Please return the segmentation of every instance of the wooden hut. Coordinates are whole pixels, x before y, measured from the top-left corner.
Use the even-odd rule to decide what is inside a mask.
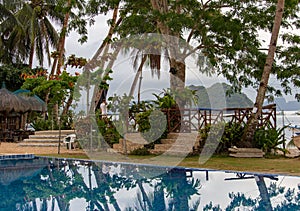
[[[4,83],[0,91],[0,141],[20,141],[30,134],[26,134],[25,128],[26,120],[28,112],[34,111],[41,112],[46,111],[46,106],[44,102],[36,96],[20,95],[21,92],[17,93],[13,93],[6,89]]]

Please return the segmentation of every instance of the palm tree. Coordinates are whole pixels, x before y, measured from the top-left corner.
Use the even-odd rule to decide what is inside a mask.
[[[71,0],[68,0],[66,4],[66,7],[69,8],[64,15],[63,23],[61,32],[59,37],[59,41],[57,46],[57,50],[58,56],[57,55],[54,59],[54,63],[53,63],[51,72],[49,76],[50,76],[50,78],[54,76],[55,71],[55,69],[58,76],[61,72],[60,69],[62,65],[63,61],[64,50],[66,34],[67,34],[68,24],[70,15],[71,5]]]
[[[19,20],[24,20],[23,24],[22,24],[25,28],[26,32],[29,36],[30,51],[29,58],[29,67],[32,67],[33,60],[35,52],[40,65],[42,65],[44,60],[44,53],[43,49],[45,49],[47,54],[48,63],[50,64],[50,47],[56,47],[58,40],[58,35],[56,30],[49,19],[48,16],[52,19],[56,20],[57,22],[61,22],[61,14],[57,13],[53,13],[55,6],[55,1],[51,0],[50,1],[46,0],[43,1],[33,0],[28,4],[24,4],[23,8],[17,15],[17,17],[20,16]]]
[[[36,55],[39,65],[43,65],[44,59],[44,50],[46,51],[48,58],[48,62],[50,65],[50,47],[55,47],[58,42],[58,35],[56,30],[52,24],[52,19],[59,23],[61,22],[61,14],[55,11],[56,1],[54,0],[32,0],[28,2],[19,1],[14,5],[10,6],[7,0],[5,0],[3,6],[9,5],[7,7],[14,16],[9,16],[1,22],[0,29],[1,36],[3,40],[2,44],[5,46],[11,56],[12,63],[15,59],[19,60],[27,58],[29,60],[28,64],[31,69],[32,67],[34,55]]]
[[[67,38],[68,32],[72,29],[76,29],[80,35],[82,35],[80,42],[84,42],[86,37],[87,32],[86,29],[86,23],[84,19],[81,18],[85,15],[85,2],[80,0],[57,0],[58,3],[57,10],[61,11],[63,16],[62,19],[62,27],[59,35],[59,39],[56,48],[56,55],[51,69],[50,78],[54,76],[55,74],[59,76],[61,72],[61,68],[64,64],[65,42],[66,36]],[[75,10],[79,12],[74,13]]]
[[[257,94],[256,99],[254,106],[253,112],[247,123],[247,126],[242,138],[245,143],[251,145],[251,144],[253,140],[255,131],[258,124],[258,120],[262,112],[262,108],[266,94],[269,79],[272,69],[277,43],[277,41],[282,20],[283,13],[285,0],[278,0],[276,10],[272,32],[268,53],[264,67],[260,82],[259,87]]]
[[[13,26],[16,28],[21,29],[22,27],[19,22],[14,15],[14,10],[12,9],[16,6],[9,3],[12,3],[9,1],[7,2],[5,1],[0,4],[0,15],[1,13],[0,20],[0,29],[1,33],[0,42],[0,61],[5,64],[13,63],[12,62],[13,60],[18,61],[19,61],[23,54],[21,53],[17,55],[19,55],[18,57],[14,57],[14,51],[17,49],[14,49],[14,44],[12,41],[15,39],[8,39],[8,37],[11,33],[11,27]],[[15,33],[19,31],[17,29],[13,35],[16,37],[18,37],[20,33]]]

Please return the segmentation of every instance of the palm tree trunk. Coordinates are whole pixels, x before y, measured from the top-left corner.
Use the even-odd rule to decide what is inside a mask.
[[[95,110],[100,102],[101,93],[105,90],[101,89],[100,90],[98,86],[97,86],[94,87],[93,98],[93,102],[91,106],[90,111],[95,111]],[[103,75],[102,78],[106,77],[109,73],[109,71],[112,67],[121,49],[121,45],[114,50],[113,54],[110,59],[110,61],[107,66],[106,69],[106,70]],[[105,82],[104,80],[103,82]]]
[[[29,61],[29,68],[31,69],[33,64],[34,50],[35,46],[34,39],[31,44],[30,50]]]
[[[57,65],[57,58],[55,58],[53,62],[51,71],[49,75],[49,79],[52,79],[55,74],[55,70]]]
[[[56,75],[60,75],[61,74],[61,70],[60,69],[63,63],[63,59],[65,47],[65,41],[67,30],[70,13],[70,11],[67,11],[65,15],[63,25],[62,30],[60,34],[59,43],[58,42],[57,52],[59,53],[59,57],[55,57],[52,67],[50,75],[49,73],[49,79],[52,80],[55,74],[55,69],[56,71]],[[54,118],[56,122],[58,119],[58,104],[54,106],[55,110],[52,112],[55,114]],[[68,0],[67,5],[68,8],[71,8],[71,0]],[[48,95],[50,91],[50,88],[48,92],[46,95]]]
[[[252,144],[255,131],[257,127],[258,123],[258,119],[262,112],[262,108],[264,101],[270,75],[271,73],[273,63],[276,49],[277,41],[278,37],[284,9],[284,0],[278,0],[277,4],[275,17],[272,32],[269,48],[268,53],[264,67],[263,73],[261,79],[254,106],[253,111],[253,112],[247,123],[247,125],[243,135],[242,140],[246,143]]]
[[[70,95],[66,104],[63,109],[62,114],[62,116],[66,116],[72,104],[73,100],[73,93],[74,92],[70,93]]]
[[[46,108],[48,108],[49,101],[50,89],[50,87],[47,91],[44,101],[46,105]],[[42,114],[43,118],[46,119],[46,113],[48,112],[44,111]]]
[[[143,67],[145,63],[147,57],[145,56],[147,55],[144,55],[137,71],[135,77],[131,86],[130,93],[129,91],[129,96],[133,96],[134,92],[135,89],[140,75],[141,75]]]
[[[114,30],[121,22],[122,18],[120,18],[117,22],[117,18],[119,5],[115,6],[112,18],[112,23],[110,27],[109,31],[106,37],[97,51],[89,63],[85,65],[85,69],[90,70],[95,68],[96,67],[100,67],[98,68],[104,69],[106,59],[105,58],[108,54],[107,55],[110,46],[110,42],[112,38],[114,31]],[[100,99],[102,95],[104,90],[98,88],[100,87],[96,86],[95,86],[93,94],[93,102],[91,105],[90,111],[95,111],[95,110],[98,106],[100,103]],[[106,68],[106,70],[102,77],[103,78],[109,74],[107,70],[110,70],[113,65],[116,58],[119,52],[121,47],[117,47],[119,48],[115,49],[109,63]],[[99,58],[97,58],[101,55],[101,53],[104,58],[99,64]]]
[[[63,58],[65,50],[65,40],[67,31],[68,23],[70,14],[69,10],[65,15],[64,22],[63,21],[63,26],[59,43],[59,55],[57,64],[56,73],[58,75],[60,75],[61,71],[60,69],[63,64]],[[68,0],[68,7],[71,7],[71,0]]]
[[[65,41],[67,30],[70,13],[70,11],[69,11],[67,12],[66,13],[64,19],[62,30],[60,34],[59,43],[58,42],[57,52],[59,53],[58,57],[55,57],[52,67],[51,72],[49,76],[49,78],[52,78],[55,74],[60,75],[61,72],[60,69],[63,63],[63,57],[64,53]],[[68,0],[67,5],[68,8],[71,8],[71,0]],[[56,69],[56,73],[55,71]]]
[[[103,41],[101,45],[96,52],[91,60],[86,66],[85,68],[93,69],[95,64],[96,66],[97,64],[97,60],[100,58],[98,58],[101,54],[102,53],[104,48],[109,44],[112,38],[114,31],[115,27],[116,27],[121,23],[122,19],[123,18],[119,18],[118,22],[117,20],[118,10],[119,5],[115,5],[117,6],[114,9],[114,10],[112,18],[112,23],[109,29],[108,33],[106,37]]]

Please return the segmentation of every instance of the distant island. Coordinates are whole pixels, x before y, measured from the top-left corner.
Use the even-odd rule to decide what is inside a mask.
[[[192,85],[188,86],[189,89],[197,91],[196,92],[197,97],[198,95],[198,102],[196,106],[195,104],[195,107],[200,108],[213,108],[217,109],[230,108],[240,108],[251,107],[253,106],[253,102],[248,98],[246,94],[242,93],[234,93],[229,96],[225,94],[229,89],[230,91],[231,86],[225,83],[216,83],[210,87],[206,88],[203,86],[198,86]]]
[[[296,101],[286,101],[286,99],[282,97],[283,98],[275,98],[274,100],[274,104],[275,102],[277,106],[277,110],[292,111],[299,111],[300,109],[300,102]]]

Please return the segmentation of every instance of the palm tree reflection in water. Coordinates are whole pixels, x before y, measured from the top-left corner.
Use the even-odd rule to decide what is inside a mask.
[[[221,180],[214,176],[214,171],[196,169],[174,168],[168,167],[148,166],[133,164],[102,162],[94,162],[82,160],[78,161],[74,160],[49,159],[44,167],[26,177],[21,177],[7,184],[0,184],[0,209],[17,210],[85,210],[93,211],[101,210],[177,210],[223,210],[219,204],[214,205],[212,201],[199,201],[205,198],[206,190],[202,191],[203,186],[210,187],[205,179],[205,174],[207,179],[207,174],[211,174],[210,182],[218,184]],[[226,205],[224,210],[228,210],[243,207],[251,207],[252,210],[269,209],[279,210],[292,207],[295,211],[300,209],[300,203],[297,197],[300,193],[299,186],[297,191],[290,189],[286,189],[273,182],[268,187],[264,180],[266,178],[271,180],[270,176],[258,175],[250,175],[250,178],[256,178],[256,188],[261,196],[247,196],[242,192],[235,193],[232,191],[225,196],[221,196],[215,195],[216,198],[229,198],[230,203]],[[280,200],[276,199],[276,207],[271,202],[273,197],[282,196]],[[200,184],[200,177],[203,173],[204,177]],[[37,159],[27,161],[33,164]],[[220,190],[215,190],[217,194]],[[253,190],[253,186],[249,188]]]

